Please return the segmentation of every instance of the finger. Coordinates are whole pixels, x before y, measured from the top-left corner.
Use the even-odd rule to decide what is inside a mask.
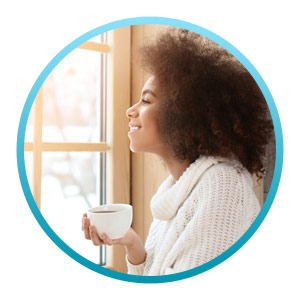
[[[96,228],[93,226],[89,226],[89,234],[94,245],[97,246],[103,245],[103,242],[99,237],[96,231]]]
[[[110,245],[117,244],[119,243],[119,239],[115,239],[113,240],[108,237],[104,232],[103,234],[100,235],[102,236],[100,236],[102,240],[106,245]]]
[[[90,222],[88,218],[86,217],[84,217],[83,223],[83,227],[84,235],[86,239],[91,239],[89,227],[90,226]]]
[[[87,214],[85,213],[84,212],[82,219],[82,230],[84,230],[84,220],[87,218]]]

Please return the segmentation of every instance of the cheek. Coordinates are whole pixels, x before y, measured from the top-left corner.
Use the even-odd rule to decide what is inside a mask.
[[[143,120],[145,130],[146,129],[150,129],[148,130],[154,133],[159,131],[158,121],[155,113],[152,112],[150,113],[145,114]]]
[[[152,139],[154,139],[156,141],[161,140],[161,134],[160,129],[158,123],[159,122],[154,121],[156,122],[152,122],[151,126],[151,130],[150,130],[149,134],[151,134]]]
[[[153,129],[154,132],[156,136],[160,136],[160,130],[158,124],[155,124],[154,128]]]
[[[159,140],[161,135],[160,132],[160,128],[157,113],[157,108],[153,106],[156,104],[152,104],[154,105],[150,107],[150,106],[141,112],[140,116],[145,135],[147,139],[151,139],[153,142],[157,142],[158,138]]]

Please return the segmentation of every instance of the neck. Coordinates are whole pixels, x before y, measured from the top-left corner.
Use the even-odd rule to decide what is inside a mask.
[[[173,178],[177,181],[187,168],[188,168],[190,164],[191,163],[187,160],[182,161],[170,156],[164,156],[166,157],[161,157],[163,161],[164,162]]]

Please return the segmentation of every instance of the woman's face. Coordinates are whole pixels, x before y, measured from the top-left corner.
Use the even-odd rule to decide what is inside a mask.
[[[154,76],[153,76],[148,79],[143,88],[141,93],[141,97],[139,102],[131,107],[126,112],[127,116],[130,120],[129,126],[130,130],[128,134],[130,141],[130,147],[131,151],[136,152],[149,152],[154,153],[160,155],[166,152],[166,145],[162,142],[157,116],[160,104],[159,89]]]

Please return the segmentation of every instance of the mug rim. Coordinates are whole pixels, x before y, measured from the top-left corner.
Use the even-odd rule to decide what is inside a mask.
[[[132,210],[132,205],[128,204],[116,203],[114,204],[106,204],[100,205],[93,207],[88,210],[88,213],[92,214],[96,214],[96,212],[92,211],[98,209],[105,207],[113,206],[117,207],[115,206],[120,206],[124,208],[125,209],[123,209],[110,213],[113,214],[119,213],[125,210]]]

